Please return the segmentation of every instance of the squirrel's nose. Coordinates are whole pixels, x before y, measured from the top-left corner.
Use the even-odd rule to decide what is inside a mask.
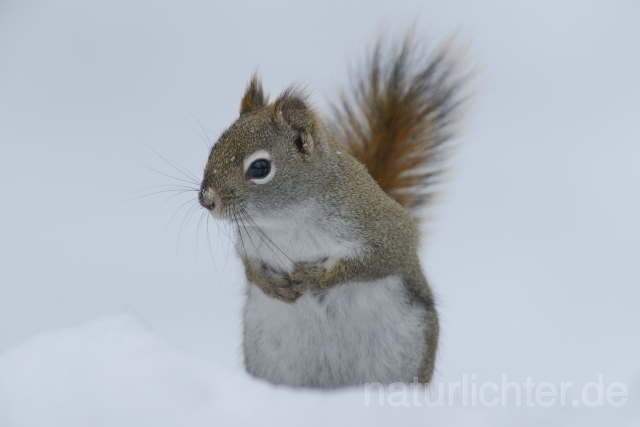
[[[203,188],[199,191],[198,196],[200,204],[206,209],[210,210],[210,211],[214,209],[215,208],[215,204],[213,196],[211,191],[208,190]]]

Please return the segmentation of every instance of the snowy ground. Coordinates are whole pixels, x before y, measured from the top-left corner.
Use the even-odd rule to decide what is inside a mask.
[[[470,1],[324,2],[309,7],[285,1],[224,4],[190,2],[7,2],[0,5],[0,195],[0,427],[45,426],[152,426],[396,424],[399,419],[426,425],[640,425],[640,190],[640,84],[638,2],[474,2]],[[199,176],[208,152],[203,139],[214,139],[235,117],[244,85],[257,66],[272,95],[296,80],[308,83],[321,110],[344,81],[346,68],[383,26],[401,30],[419,14],[419,31],[441,37],[457,29],[476,73],[472,103],[441,203],[435,208],[422,259],[437,296],[442,320],[441,346],[434,385],[428,396],[416,390],[387,389],[380,402],[362,388],[327,392],[276,387],[251,378],[242,369],[240,347],[242,272],[223,227],[202,219],[192,193],[165,201],[172,192],[124,201],[176,181],[146,168],[181,177],[147,146]],[[473,399],[484,385],[487,399],[501,395],[504,381],[512,384],[505,401],[491,407]],[[439,386],[454,388],[453,398],[434,408],[419,403],[434,399]],[[567,388],[564,404],[547,392]],[[527,401],[526,386],[538,391]],[[523,393],[517,404],[514,386]]]
[[[0,356],[0,426],[200,426],[223,425],[305,425],[310,426],[343,425],[387,425],[401,419],[406,422],[472,426],[491,425],[551,426],[568,424],[636,426],[640,416],[638,405],[598,406],[596,396],[589,397],[587,410],[568,407],[544,407],[549,398],[532,397],[533,407],[523,398],[522,405],[509,407],[472,405],[470,395],[467,406],[460,400],[457,407],[449,404],[447,398],[441,406],[438,399],[417,389],[403,396],[398,385],[381,394],[378,389],[355,389],[329,392],[292,390],[250,379],[239,371],[226,369],[213,362],[176,349],[158,337],[130,313],[119,313],[97,319],[82,326],[39,336]],[[640,390],[640,379],[636,379],[629,392],[636,395]]]

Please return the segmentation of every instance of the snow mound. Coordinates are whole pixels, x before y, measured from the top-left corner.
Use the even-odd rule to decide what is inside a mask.
[[[616,425],[637,426],[640,419],[637,407],[615,408],[616,412],[591,408],[576,410],[569,408],[537,408],[421,407],[366,406],[362,388],[333,391],[302,390],[276,386],[251,378],[242,371],[222,368],[211,362],[175,348],[154,334],[134,314],[118,313],[97,319],[75,328],[39,335],[0,355],[0,427],[56,427],[197,426],[290,425],[294,426],[359,425],[396,425],[399,421],[416,424],[481,426],[486,425],[565,425],[570,421],[580,420],[581,425],[605,425],[614,418]],[[636,382],[633,393],[640,388]]]
[[[241,422],[247,411],[233,397],[241,396],[247,386],[267,392],[268,385],[254,383],[243,375],[233,375],[204,360],[177,350],[155,335],[132,314],[119,313],[92,321],[83,326],[35,337],[16,348],[0,355],[0,427],[21,426],[208,426],[225,419]]]

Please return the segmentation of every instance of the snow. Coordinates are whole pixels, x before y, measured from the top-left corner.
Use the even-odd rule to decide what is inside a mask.
[[[586,425],[601,425],[604,419],[611,425],[636,426],[640,416],[638,405],[619,408],[605,407],[591,408],[587,411],[563,407],[506,407],[488,408],[480,406],[459,407],[446,405],[429,407],[427,402],[437,403],[437,399],[427,399],[422,389],[406,397],[393,397],[394,388],[390,387],[381,395],[374,389],[355,388],[335,391],[302,390],[276,386],[251,378],[240,370],[230,370],[176,348],[157,336],[131,312],[120,312],[98,318],[80,326],[37,336],[0,355],[0,425],[4,427],[49,426],[168,426],[261,425],[321,426],[341,424],[350,425],[388,425],[399,418],[406,422],[477,426],[486,425],[562,425],[569,420]],[[640,391],[640,382],[637,378],[630,391],[635,394]]]
[[[206,360],[176,349],[155,335],[131,313],[117,313],[93,320],[81,326],[38,336],[3,354],[0,358],[0,423],[3,427],[20,426],[138,426],[143,425],[166,426],[198,426],[243,424],[255,418],[254,411],[267,411],[273,402],[249,399],[252,392],[255,397],[267,395],[272,387],[256,382],[236,372],[228,372]],[[244,406],[251,400],[251,411]]]
[[[560,426],[640,426],[640,224],[640,160],[640,43],[640,2],[530,0],[519,2],[453,0],[374,2],[323,1],[303,4],[286,0],[241,2],[85,1],[4,0],[0,9],[0,207],[0,427],[47,426],[369,425]],[[214,140],[235,118],[244,87],[257,67],[272,98],[296,80],[308,85],[320,112],[346,80],[346,71],[385,26],[388,34],[400,32],[417,18],[418,34],[444,41],[455,30],[476,73],[470,84],[473,93],[440,200],[431,212],[421,258],[435,293],[441,318],[441,338],[433,390],[468,381],[468,388],[516,383],[523,391],[528,379],[539,389],[532,407],[509,396],[506,406],[465,405],[459,387],[453,403],[438,407],[418,406],[426,395],[411,391],[399,395],[391,388],[383,396],[384,405],[365,406],[366,390],[359,388],[331,391],[301,390],[274,386],[246,375],[241,364],[241,313],[244,296],[242,267],[233,253],[228,228],[202,215],[195,193],[151,193],[192,179],[196,187],[208,155],[208,140]],[[592,408],[582,398],[583,387],[602,378],[603,391],[627,389],[625,405],[616,407],[622,396]],[[544,390],[572,383],[565,404],[550,404]],[[193,179],[175,169],[153,151],[192,174]]]

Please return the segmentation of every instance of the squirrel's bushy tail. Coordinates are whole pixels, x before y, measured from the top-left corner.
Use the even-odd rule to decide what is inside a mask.
[[[433,188],[443,169],[443,161],[446,156],[446,144],[452,137],[462,100],[461,87],[464,78],[446,46],[428,56],[415,39],[411,31],[399,45],[386,46],[382,41],[378,42],[353,83],[353,94],[349,96],[343,93],[340,103],[333,108],[338,127],[338,132],[352,155],[362,162],[383,190],[419,219],[422,207],[428,203],[434,192]]]

